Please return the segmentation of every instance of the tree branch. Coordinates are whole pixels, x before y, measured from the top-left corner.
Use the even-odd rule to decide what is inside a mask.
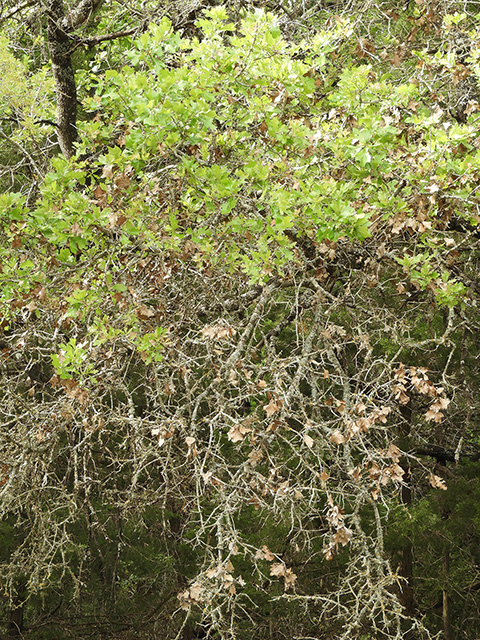
[[[417,447],[412,450],[415,455],[423,455],[431,457],[444,464],[446,462],[456,462],[456,452],[452,450],[448,450],[438,445],[430,445],[426,445],[421,447]],[[458,459],[469,459],[475,462],[480,460],[480,452],[470,454],[464,453],[459,456]]]
[[[21,3],[14,7],[11,11],[4,15],[0,17],[0,25],[1,25],[8,20],[23,10],[38,3],[38,0],[25,0],[25,2]]]
[[[129,36],[143,31],[146,27],[138,27],[125,30],[103,35],[86,38],[81,38],[78,42],[77,46],[82,45],[92,47],[102,42],[117,39],[123,37]]]

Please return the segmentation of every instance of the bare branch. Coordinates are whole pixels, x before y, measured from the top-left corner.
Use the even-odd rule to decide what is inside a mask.
[[[0,25],[7,21],[18,13],[31,6],[38,4],[38,0],[25,0],[25,2],[19,4],[6,14],[0,17]]]
[[[109,41],[120,38],[125,37],[136,34],[145,30],[145,26],[134,28],[125,30],[94,37],[86,38],[81,39],[78,44],[87,46],[92,47],[102,42]]]

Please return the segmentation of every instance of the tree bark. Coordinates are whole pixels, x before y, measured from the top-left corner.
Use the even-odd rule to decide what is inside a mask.
[[[404,607],[405,614],[412,618],[416,615],[416,606],[414,594],[413,579],[413,567],[414,563],[413,556],[413,545],[410,541],[405,548],[401,551],[401,558],[400,573],[404,579],[401,595],[401,601]],[[412,501],[412,496],[410,470],[408,465],[402,465],[405,471],[404,481],[405,483],[402,489],[402,503],[411,509]]]
[[[406,617],[411,619],[415,618],[417,611],[417,605],[415,597],[414,582],[414,548],[412,540],[409,538],[404,547],[400,552],[400,558],[399,575],[403,578],[399,596],[399,599],[404,609],[404,613]],[[401,491],[401,499],[407,510],[410,510],[412,506],[412,482],[410,465],[407,457],[401,460],[400,464],[404,472],[404,480]],[[409,448],[409,443],[412,425],[412,410],[410,406],[403,406],[399,408],[403,418],[403,422],[401,428],[401,444],[407,451]],[[411,628],[404,634],[405,640],[415,640],[417,637],[416,632]]]
[[[47,16],[48,21],[47,32],[49,52],[55,81],[57,102],[57,133],[59,145],[63,154],[67,159],[72,156],[74,143],[77,137],[76,120],[77,96],[74,72],[71,59],[72,47],[72,40],[67,30],[63,0],[49,0]]]
[[[454,640],[452,628],[449,604],[448,587],[448,579],[450,559],[448,546],[445,546],[443,557],[443,591],[442,598],[443,602],[442,611],[443,623],[445,640]]]
[[[19,638],[23,638],[24,616],[25,581],[21,580],[18,586],[16,594],[13,599],[12,606],[9,613],[7,631],[7,640],[16,640]]]
[[[73,154],[75,142],[77,138],[77,97],[75,77],[71,58],[75,43],[72,33],[75,29],[89,20],[92,15],[102,4],[104,0],[83,0],[66,15],[63,0],[49,0],[47,7],[47,34],[49,51],[55,83],[57,102],[57,135],[60,148],[65,158],[70,158]]]

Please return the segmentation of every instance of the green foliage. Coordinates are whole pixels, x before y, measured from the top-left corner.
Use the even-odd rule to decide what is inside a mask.
[[[0,162],[13,146],[30,168],[0,196],[0,414],[0,573],[6,612],[23,588],[32,640],[48,637],[41,620],[51,621],[57,637],[70,637],[75,620],[94,620],[104,637],[117,637],[119,619],[139,637],[192,637],[195,627],[223,640],[278,637],[402,638],[419,627],[427,639],[442,629],[435,602],[448,591],[459,638],[474,637],[478,628],[460,610],[476,611],[476,589],[470,578],[478,565],[479,499],[475,453],[478,448],[478,240],[479,116],[473,103],[461,122],[453,122],[443,85],[477,74],[477,48],[472,48],[467,75],[448,45],[422,46],[444,28],[446,35],[471,21],[466,13],[436,17],[434,9],[382,7],[355,16],[315,14],[319,23],[301,36],[274,14],[261,10],[233,15],[229,7],[211,7],[182,32],[164,16],[135,39],[103,44],[99,53],[77,51],[75,62],[82,107],[76,158],[50,157],[40,120],[54,120],[51,80],[36,62],[15,59],[6,41],[0,41],[0,116],[19,116],[22,126],[10,124]],[[414,586],[418,610],[405,612],[402,588],[409,580]],[[446,455],[447,471],[434,463],[437,450]],[[97,15],[99,29],[108,29],[109,12]],[[409,554],[416,559],[410,575],[402,575]],[[448,550],[452,568],[441,565]]]

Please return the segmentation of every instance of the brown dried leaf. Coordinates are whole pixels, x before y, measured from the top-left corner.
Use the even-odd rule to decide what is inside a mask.
[[[389,467],[388,467],[387,471],[389,476],[393,481],[402,482],[405,472],[403,468],[399,466],[396,462],[394,464]]]
[[[395,444],[391,443],[390,444],[385,454],[386,457],[391,458],[393,458],[397,463],[401,456],[401,451]]]
[[[122,171],[114,180],[114,182],[118,190],[122,190],[126,189],[130,186],[131,182],[131,179],[123,172]]]
[[[276,563],[271,566],[270,573],[270,575],[276,577],[284,577],[286,573],[286,569],[284,565],[281,563]]]
[[[330,436],[329,441],[334,444],[339,445],[345,443],[345,438],[343,434],[338,430],[335,430]]]
[[[297,581],[297,576],[290,567],[285,571],[284,577],[285,589],[287,590],[295,585],[296,579]]]
[[[321,480],[324,484],[329,477],[329,473],[324,470],[323,470],[320,476],[320,480]]]
[[[260,559],[264,559],[270,562],[274,560],[275,558],[274,554],[270,551],[266,545],[263,545],[261,549],[257,550],[255,557],[255,558]]]
[[[326,561],[330,561],[334,558],[335,554],[335,544],[331,543],[328,547],[326,547],[323,551]]]
[[[447,408],[450,402],[449,398],[438,398],[430,407],[425,416],[426,420],[435,422],[440,423],[444,417],[442,410]]]
[[[247,434],[252,432],[252,429],[250,427],[240,424],[236,424],[231,427],[228,432],[227,436],[230,441],[235,443],[243,441],[243,440]]]
[[[312,437],[307,434],[304,434],[303,438],[305,443],[310,449],[313,447],[314,443],[314,441]]]
[[[233,327],[229,327],[222,325],[218,324],[216,325],[205,326],[201,331],[203,336],[212,340],[216,340],[227,339],[236,335],[236,331]]]
[[[381,471],[379,465],[374,461],[372,461],[371,464],[370,468],[368,471],[370,479],[374,481],[379,479],[381,475]]]
[[[272,398],[268,404],[264,406],[263,407],[268,417],[272,416],[275,413],[280,409],[282,405],[282,401],[278,399],[276,400]]]
[[[353,531],[345,527],[342,527],[333,535],[332,540],[336,545],[340,544],[344,547],[350,541],[353,535]]]
[[[149,307],[142,303],[137,307],[136,312],[137,317],[141,320],[147,320],[155,316],[155,312]]]
[[[102,170],[102,177],[109,178],[109,179],[113,178],[114,172],[113,165],[105,165]]]
[[[429,481],[432,487],[437,488],[443,490],[447,490],[447,486],[443,479],[438,476],[434,474],[430,474],[429,477]]]
[[[249,464],[253,467],[254,467],[262,460],[263,456],[263,454],[261,450],[252,450],[249,455],[248,458]]]
[[[196,445],[196,440],[195,438],[191,436],[187,436],[185,439],[185,443],[186,443],[188,448],[187,455],[188,458],[192,458],[197,457],[198,453]]]

